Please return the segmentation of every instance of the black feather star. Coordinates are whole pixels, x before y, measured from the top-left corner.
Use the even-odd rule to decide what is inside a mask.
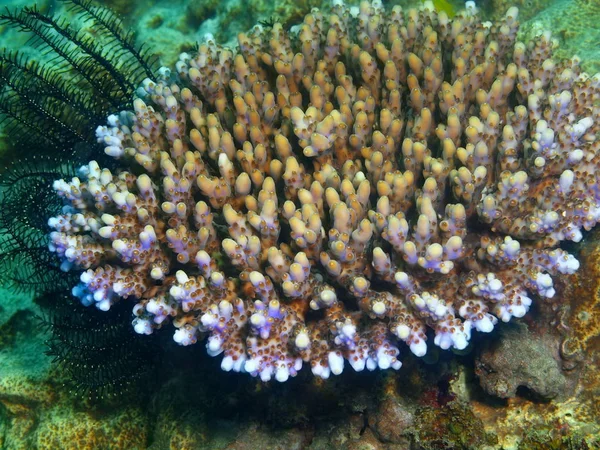
[[[0,58],[0,80],[2,87],[0,94],[0,112],[4,129],[13,143],[23,146],[34,144],[43,147],[39,150],[56,156],[82,142],[97,146],[94,134],[95,127],[105,122],[107,115],[130,107],[135,89],[144,77],[152,77],[154,62],[143,49],[139,49],[134,45],[132,34],[124,31],[121,22],[110,10],[96,6],[85,0],[71,0],[67,2],[75,14],[78,23],[87,24],[94,32],[93,36],[82,29],[73,29],[64,18],[49,16],[41,13],[35,8],[25,8],[19,11],[7,11],[0,16],[0,22],[29,34],[31,44],[46,55],[46,62],[40,62],[26,58],[17,51],[5,50]]]
[[[72,390],[88,400],[109,398],[147,382],[157,356],[149,350],[150,341],[140,338],[132,332],[130,310],[118,307],[106,313],[82,306],[70,293],[70,288],[78,282],[78,272],[62,272],[59,261],[48,251],[48,218],[61,212],[62,204],[52,188],[53,180],[75,176],[78,167],[92,159],[108,167],[116,162],[105,156],[95,137],[96,127],[105,123],[107,115],[130,109],[135,89],[144,78],[153,76],[155,63],[146,50],[135,45],[133,35],[126,31],[114,13],[87,0],[65,0],[81,28],[72,27],[64,18],[44,14],[34,7],[0,13],[0,22],[30,35],[30,43],[44,55],[43,62],[29,58],[19,51],[5,49],[0,54],[0,125],[7,136],[13,161],[0,175],[0,282],[15,291],[31,291],[44,312],[42,319],[49,331],[49,351],[70,377]]]
[[[157,362],[156,344],[155,340],[136,334],[131,327],[131,310],[125,303],[117,304],[107,312],[85,307],[67,291],[55,291],[38,297],[37,302],[44,310],[42,321],[50,333],[50,337],[46,342],[48,349],[47,354],[54,357],[54,361],[64,369],[69,380],[65,387],[88,403],[94,404],[100,401],[107,403],[126,398],[134,398],[138,400],[151,389],[156,372],[154,367]]]
[[[18,161],[1,176],[0,184],[0,282],[15,291],[31,291],[35,293],[41,293],[60,287],[65,288],[73,282],[74,275],[67,274],[60,270],[59,261],[48,253],[47,236],[49,232],[47,225],[47,218],[61,210],[61,202],[51,188],[53,180],[66,176],[75,176],[75,168],[69,163],[59,163],[54,159],[47,157],[32,157],[31,159]]]

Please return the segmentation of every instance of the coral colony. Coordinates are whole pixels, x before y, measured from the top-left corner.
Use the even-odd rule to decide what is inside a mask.
[[[342,372],[346,360],[354,370],[400,368],[403,350],[424,356],[429,336],[441,349],[465,349],[473,331],[491,332],[497,322],[525,315],[534,299],[554,297],[553,279],[578,270],[578,260],[557,247],[562,240],[579,241],[600,219],[600,190],[594,174],[600,172],[600,79],[581,72],[577,60],[554,62],[549,32],[528,44],[516,42],[518,9],[512,7],[499,23],[482,22],[473,6],[450,19],[427,3],[419,10],[385,9],[378,0],[351,8],[336,0],[329,11],[314,10],[288,33],[278,24],[239,35],[239,50],[230,50],[208,39],[195,55],[181,54],[174,74],[163,68],[156,80],[144,80],[133,110],[110,116],[97,130],[98,139],[125,170],[110,171],[93,161],[81,168],[79,178],[55,181],[54,188],[66,203],[61,215],[50,219],[50,250],[61,256],[63,270],[82,269],[81,282],[72,291],[84,303],[107,311],[116,301],[133,300],[133,328],[144,335],[172,323],[175,342],[187,346],[207,337],[208,353],[223,356],[221,368],[285,382],[306,364],[322,379]]]

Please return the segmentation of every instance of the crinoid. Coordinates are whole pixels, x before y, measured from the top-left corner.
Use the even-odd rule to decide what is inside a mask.
[[[48,350],[47,354],[54,357],[54,361],[65,370],[68,381],[65,386],[71,392],[86,402],[111,401],[134,396],[138,399],[150,389],[155,372],[153,368],[158,356],[149,340],[134,333],[130,325],[130,311],[125,307],[117,308],[108,315],[98,310],[85,307],[66,290],[43,294],[37,300],[44,312],[41,318],[51,337],[47,341]]]
[[[40,60],[27,56],[20,50],[4,49],[0,54],[0,125],[8,138],[10,163],[0,176],[0,282],[14,291],[28,291],[36,295],[50,332],[49,351],[67,371],[77,392],[86,398],[95,399],[110,397],[121,391],[129,391],[132,383],[144,376],[153,359],[143,360],[148,355],[131,331],[129,313],[87,315],[78,301],[71,301],[69,287],[79,275],[62,271],[58,260],[48,250],[48,218],[61,210],[62,205],[52,188],[52,181],[75,176],[80,165],[92,158],[112,164],[96,141],[94,129],[104,122],[106,115],[130,108],[134,92],[142,78],[153,75],[154,61],[144,49],[134,44],[134,36],[123,28],[122,23],[113,12],[86,0],[65,0],[78,27],[70,25],[64,17],[43,14],[35,7],[1,13],[0,22],[30,35],[30,43],[44,57]]]
[[[75,167],[69,162],[60,163],[54,158],[43,156],[19,160],[2,174],[0,181],[0,283],[16,291],[30,291],[40,293],[59,288],[67,288],[71,278],[61,270],[59,262],[49,254],[47,239],[47,214],[61,209],[61,202],[53,193],[50,187],[56,175],[75,174]]]
[[[63,18],[43,14],[35,8],[25,8],[19,11],[8,11],[0,16],[0,22],[27,33],[31,36],[30,43],[46,56],[45,61],[41,62],[26,57],[18,51],[4,50],[0,60],[0,79],[3,88],[0,97],[0,108],[4,130],[12,143],[17,144],[21,150],[25,147],[35,145],[37,152],[57,156],[81,143],[88,143],[92,148],[96,146],[94,131],[97,125],[103,123],[107,114],[121,111],[130,105],[133,93],[141,79],[146,76],[152,76],[152,60],[143,49],[135,47],[131,33],[124,31],[121,21],[108,9],[96,6],[87,0],[70,0],[65,2],[75,14],[74,21],[85,26],[76,30]],[[79,149],[77,152],[83,161],[87,155]],[[93,36],[88,30],[93,30]]]

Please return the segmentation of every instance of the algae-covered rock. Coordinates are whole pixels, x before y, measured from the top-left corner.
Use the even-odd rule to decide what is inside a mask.
[[[425,407],[419,409],[415,415],[415,440],[419,449],[427,450],[432,449],[481,449],[488,448],[497,443],[497,438],[484,430],[483,422],[476,416],[468,404],[457,401],[453,401],[441,408]]]
[[[481,385],[486,392],[501,398],[507,398],[516,396],[518,387],[525,387],[543,399],[552,399],[563,393],[566,385],[566,379],[557,361],[558,345],[557,341],[550,335],[532,335],[524,324],[519,323],[501,328],[498,338],[488,341],[477,357],[475,369]]]

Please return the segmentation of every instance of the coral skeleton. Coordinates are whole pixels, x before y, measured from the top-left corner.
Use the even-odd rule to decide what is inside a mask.
[[[319,378],[342,373],[346,362],[356,371],[401,367],[401,351],[425,356],[428,339],[441,349],[465,349],[474,330],[488,334],[498,322],[525,316],[533,300],[554,298],[556,278],[578,270],[577,258],[558,247],[563,240],[577,241],[600,220],[600,190],[595,173],[600,173],[600,77],[583,74],[577,60],[554,61],[552,36],[547,32],[528,44],[517,42],[518,10],[512,7],[498,23],[482,22],[473,6],[450,19],[427,2],[419,9],[384,8],[379,0],[351,7],[338,0],[326,11],[314,10],[288,32],[278,23],[239,35],[239,49],[232,50],[207,39],[194,54],[182,53],[174,70],[163,68],[155,78],[142,81],[132,110],[113,115],[95,132],[106,153],[117,159],[120,169],[110,170],[91,160],[72,180],[57,180],[53,187],[66,203],[61,214],[50,219],[50,250],[60,257],[63,269],[83,271],[72,293],[84,303],[106,311],[117,301],[132,301],[135,332],[148,335],[163,327],[174,327],[173,340],[184,346],[205,340],[209,355],[222,355],[222,368],[282,382],[297,374],[306,363]]]

